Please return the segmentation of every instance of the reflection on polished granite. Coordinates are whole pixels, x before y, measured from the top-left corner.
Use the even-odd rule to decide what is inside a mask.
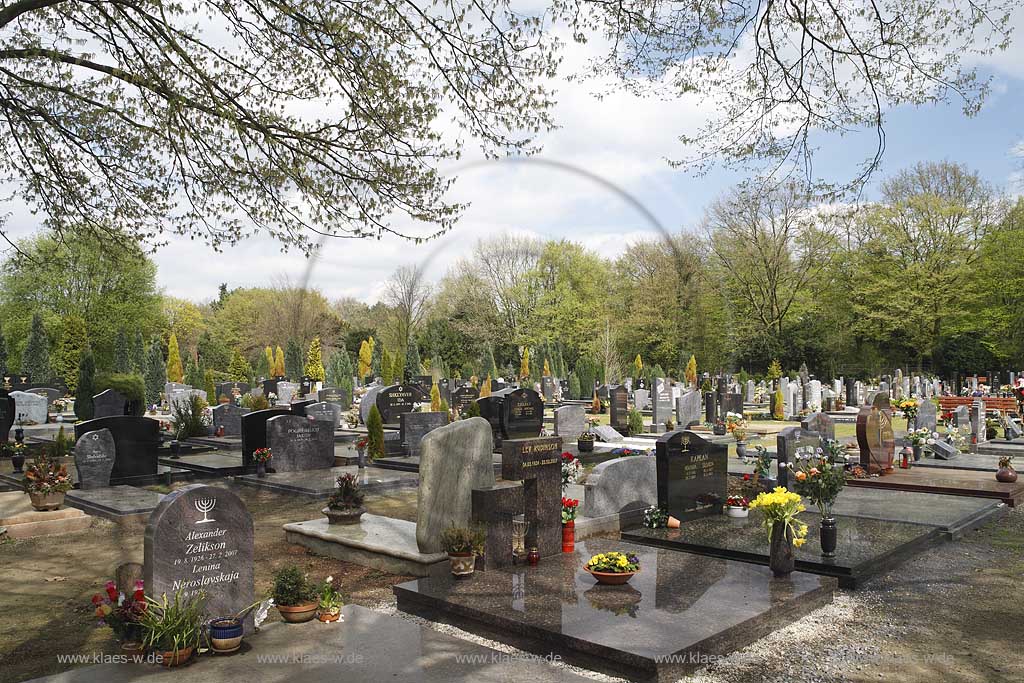
[[[1001,456],[997,454],[973,453],[961,453],[960,455],[948,460],[926,456],[913,464],[913,468],[941,468],[955,470],[967,470],[995,472],[998,468],[998,462]],[[1024,454],[1024,449],[1021,449],[1022,454]]]
[[[862,517],[882,520],[938,526],[944,534],[955,536],[998,514],[1006,513],[1007,507],[1000,502],[992,499],[906,491],[893,491],[873,488],[847,487],[840,492],[834,507],[835,515],[852,517]]]
[[[118,485],[109,487],[85,490],[76,489],[67,492],[65,498],[68,505],[78,508],[88,513],[113,518],[149,514],[163,498],[163,494],[145,489],[126,485]]]
[[[994,473],[988,472],[916,467],[908,470],[897,469],[885,476],[848,480],[848,486],[854,487],[877,488],[998,499],[1011,506],[1024,500],[1024,479],[1011,484],[996,481]]]
[[[835,558],[822,558],[819,531],[820,518],[818,514],[807,511],[798,516],[808,527],[806,543],[795,551],[796,569],[839,578],[841,587],[855,588],[865,579],[888,569],[942,540],[937,527],[856,517],[838,517],[838,542]],[[622,539],[692,553],[722,557],[767,565],[769,548],[766,532],[762,523],[763,517],[758,511],[752,511],[746,519],[731,518],[724,515],[714,515],[686,522],[678,529],[639,529],[623,532]]]
[[[476,573],[465,579],[455,579],[448,573],[407,582],[394,587],[400,610],[434,619],[453,621],[462,627],[538,653],[555,652],[586,667],[627,673],[631,678],[668,680],[738,649],[832,601],[835,580],[798,571],[785,578],[774,579],[768,567],[603,539],[591,539],[576,544],[576,551],[542,559],[537,567],[522,566]],[[617,550],[638,554],[641,571],[625,586],[600,586],[581,568],[593,553]],[[662,659],[676,654],[671,663]]]
[[[379,468],[397,471],[412,472],[418,473],[420,464],[420,456],[410,456],[405,457],[401,456],[388,456],[374,460],[374,466]],[[501,454],[492,454],[492,461],[496,474],[500,473],[501,461]]]
[[[240,451],[222,451],[224,450],[182,455],[178,458],[173,458],[169,456],[163,456],[158,459],[161,464],[198,472],[226,476],[243,472],[242,456]]]
[[[414,487],[418,485],[418,474],[369,466],[361,470],[355,465],[313,470],[277,473],[269,473],[262,479],[253,474],[234,477],[236,482],[250,486],[281,492],[296,493],[314,498],[325,498],[330,496],[335,488],[337,476],[347,473],[357,475],[361,488],[366,492],[374,492],[406,487]]]

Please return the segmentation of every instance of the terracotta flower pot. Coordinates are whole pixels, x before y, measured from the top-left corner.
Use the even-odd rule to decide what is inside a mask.
[[[46,511],[59,509],[64,504],[65,493],[61,492],[57,493],[42,493],[30,492],[29,494],[32,507],[37,511]]]
[[[340,609],[332,611],[318,611],[317,618],[322,622],[326,623],[335,622],[339,620],[341,615]]]
[[[637,572],[599,572],[584,568],[585,571],[590,574],[596,579],[598,583],[606,585],[622,585],[627,583]]]
[[[156,651],[159,663],[164,666],[170,668],[179,666],[187,662],[192,656],[194,650],[193,646],[170,651]]]
[[[475,569],[475,555],[472,553],[459,553],[457,554],[449,553],[451,573],[457,577],[467,576],[473,573]]]
[[[288,623],[305,623],[315,618],[317,613],[318,604],[314,601],[306,604],[293,606],[277,605],[277,609],[281,615],[283,620]]]

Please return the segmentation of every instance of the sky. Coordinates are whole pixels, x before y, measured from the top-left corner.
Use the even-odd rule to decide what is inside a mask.
[[[395,237],[378,240],[329,240],[312,260],[296,252],[281,253],[279,244],[268,238],[250,238],[218,255],[197,241],[174,237],[153,256],[158,266],[158,284],[166,294],[198,301],[215,299],[220,282],[231,288],[265,284],[284,279],[318,288],[331,300],[349,296],[372,303],[381,297],[386,279],[397,267],[426,262],[432,279],[439,279],[453,262],[468,255],[478,240],[507,232],[578,241],[604,256],[614,257],[635,241],[658,235],[649,218],[607,187],[564,169],[567,165],[587,170],[636,198],[666,231],[697,230],[706,206],[743,177],[723,171],[700,177],[670,167],[665,158],[677,158],[683,153],[677,140],[680,133],[695,130],[707,115],[696,101],[646,99],[623,93],[596,98],[597,83],[559,81],[554,118],[560,128],[541,136],[543,150],[532,163],[500,162],[455,169],[457,180],[449,195],[450,200],[471,203],[454,230],[439,240],[417,245]],[[873,181],[919,162],[948,160],[963,163],[993,184],[1014,195],[1024,190],[1024,8],[1016,10],[1014,23],[1019,39],[1008,51],[977,61],[982,74],[993,76],[993,91],[978,115],[967,119],[957,104],[904,108],[887,111],[887,148],[882,168]],[[867,152],[862,139],[826,139],[815,163],[821,171],[850,178]],[[567,40],[562,72],[574,72],[601,46],[593,42],[583,47]],[[40,220],[16,206],[8,226],[14,238],[36,231]]]

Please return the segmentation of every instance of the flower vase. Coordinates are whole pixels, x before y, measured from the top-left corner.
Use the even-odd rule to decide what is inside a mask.
[[[563,523],[562,528],[562,553],[570,553],[574,552],[574,542],[575,538],[574,531],[574,520],[570,520]]]
[[[784,523],[777,522],[772,525],[770,540],[770,548],[769,565],[775,577],[787,576],[795,569],[795,561],[793,545],[793,534]]]
[[[364,469],[366,466],[366,448],[357,449],[357,464],[359,469]]]
[[[1000,467],[996,474],[996,480],[1002,483],[1013,483],[1017,481],[1018,475],[1016,471],[1010,466]]]
[[[25,456],[16,451],[16,454],[11,456],[11,460],[13,469],[13,473],[22,473],[25,460]]]
[[[920,444],[912,446],[913,458],[914,462],[920,461],[922,458],[923,448]]]
[[[737,456],[744,459],[747,455],[747,445],[745,441],[736,441],[736,448]]]
[[[828,558],[834,558],[836,554],[837,540],[837,522],[834,516],[821,516],[820,529],[820,543],[823,557]]]
[[[258,478],[264,478],[266,475],[266,462],[256,462],[256,474]]]

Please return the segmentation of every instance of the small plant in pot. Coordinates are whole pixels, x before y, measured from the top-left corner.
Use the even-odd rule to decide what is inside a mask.
[[[341,617],[341,609],[344,604],[338,591],[333,584],[333,576],[328,576],[318,589],[318,610],[317,615],[319,620],[326,623],[338,621]]]
[[[65,465],[60,464],[42,454],[26,471],[23,482],[24,491],[30,496],[32,507],[38,511],[57,510],[63,505],[65,493],[73,487],[73,483]]]
[[[731,495],[726,498],[725,511],[727,516],[735,518],[746,518],[749,513],[749,499],[743,496],[735,495]]]
[[[588,421],[588,427],[578,437],[578,450],[581,452],[589,452],[593,451],[596,435],[592,430],[593,425],[593,421]]]
[[[357,477],[349,472],[337,477],[335,490],[330,498],[326,507],[322,511],[328,518],[329,524],[358,524],[361,516],[367,511],[363,505],[365,495],[359,486]]]
[[[632,576],[640,571],[639,559],[636,555],[613,551],[593,555],[583,569],[589,573],[600,583],[610,585],[621,585],[627,583]]]
[[[316,590],[309,582],[306,576],[299,568],[293,566],[284,568],[275,573],[272,595],[275,604],[284,621],[290,623],[302,623],[307,622],[315,618],[318,604]]]
[[[1012,483],[1017,481],[1018,475],[1012,465],[1012,456],[1004,456],[998,461],[999,468],[996,474],[997,481],[1005,483]]]
[[[449,557],[452,574],[458,577],[468,576],[474,572],[476,556],[483,554],[484,540],[484,533],[482,529],[465,528],[452,526],[444,530],[441,535],[441,543],[442,547]]]
[[[170,601],[165,593],[159,600],[147,597],[146,606],[140,619],[144,645],[157,656],[157,661],[167,667],[175,667],[187,662],[198,648],[202,636],[204,625],[203,611],[205,600],[205,594],[201,592],[193,598],[185,598],[179,590]]]

